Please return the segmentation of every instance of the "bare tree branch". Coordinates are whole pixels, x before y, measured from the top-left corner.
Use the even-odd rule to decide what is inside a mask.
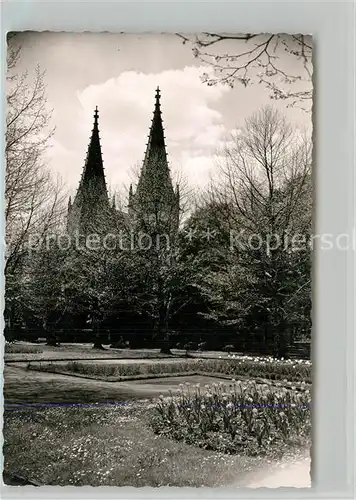
[[[220,83],[233,87],[236,82],[245,86],[255,83],[264,84],[269,91],[271,99],[286,100],[288,106],[298,105],[306,110],[310,110],[309,102],[312,97],[312,45],[309,37],[302,34],[291,35],[279,34],[248,34],[236,35],[220,33],[206,32],[192,38],[182,34],[177,34],[184,44],[191,43],[193,55],[202,62],[213,68],[214,76],[207,72],[202,76],[203,82],[209,85]],[[292,71],[284,67],[287,54],[289,59],[299,69]],[[296,83],[304,88],[295,90]],[[236,44],[236,50],[232,49],[232,43]]]

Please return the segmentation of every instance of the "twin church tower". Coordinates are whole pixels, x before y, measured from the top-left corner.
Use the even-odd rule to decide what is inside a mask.
[[[67,230],[70,235],[76,232],[83,234],[91,233],[100,228],[118,228],[123,225],[138,228],[150,232],[156,232],[160,230],[166,232],[177,232],[179,222],[179,192],[178,185],[174,191],[168,164],[160,100],[160,89],[156,88],[154,111],[144,158],[136,188],[130,187],[127,213],[117,209],[115,205],[115,200],[110,200],[107,187],[104,170],[99,133],[98,118],[98,109],[96,108],[94,114],[94,124],[83,171],[73,203],[69,198],[67,220]]]

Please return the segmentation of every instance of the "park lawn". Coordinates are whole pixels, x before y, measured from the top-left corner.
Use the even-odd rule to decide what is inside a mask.
[[[260,461],[254,457],[229,456],[180,443],[154,434],[149,422],[154,402],[160,393],[167,394],[173,385],[178,386],[178,380],[171,379],[173,383],[160,386],[148,383],[132,384],[116,384],[43,373],[29,372],[17,367],[5,367],[5,402],[7,410],[4,415],[4,471],[8,477],[22,477],[31,481],[52,485],[73,485],[190,486],[217,486],[234,484],[245,479],[248,472],[260,466]],[[23,406],[21,411],[18,404],[55,402],[66,405],[40,409]],[[127,403],[108,406],[97,404],[85,406],[83,402],[103,402],[113,401]],[[194,378],[192,382],[199,382],[199,378]]]
[[[4,396],[6,408],[15,408],[23,404],[32,404],[43,405],[52,403],[59,404],[108,403],[106,402],[124,403],[140,399],[157,398],[161,394],[167,395],[176,389],[182,381],[182,377],[159,378],[121,382],[114,382],[85,378],[79,378],[68,375],[27,370],[24,366],[9,365],[4,368]],[[214,383],[215,379],[206,375],[202,376],[197,375],[186,377],[193,384],[199,383],[203,384]]]
[[[148,419],[151,410],[140,402],[135,406],[95,407],[83,408],[73,407],[38,410],[25,410],[6,415],[4,429],[4,472],[10,476],[17,475],[46,485],[82,485],[137,486],[172,486],[215,487],[243,482],[248,472],[260,465],[260,461],[255,458],[224,455],[173,441],[155,435],[149,426]]]
[[[162,435],[155,435],[150,424],[152,408],[160,393],[166,395],[182,381],[181,377],[127,382],[116,382],[78,378],[72,376],[28,370],[25,364],[18,365],[5,365],[4,378],[5,413],[4,418],[4,472],[9,478],[17,476],[43,484],[58,485],[164,486],[191,486],[195,487],[244,486],[247,477],[266,465],[266,457],[239,455],[226,455],[174,440]],[[56,407],[19,409],[19,404],[34,403],[61,403]],[[190,379],[192,383],[211,383],[208,372],[204,377],[196,376]],[[82,403],[121,402],[126,404],[106,406],[98,404],[86,406]]]
[[[242,455],[227,455],[172,440],[164,436],[155,435],[150,424],[153,407],[160,393],[167,394],[182,381],[180,377],[158,381],[140,381],[128,383],[114,383],[81,379],[56,374],[30,371],[14,366],[5,366],[5,379],[4,390],[6,410],[4,416],[4,472],[9,478],[18,476],[41,484],[60,485],[162,486],[189,486],[196,487],[243,486],[254,471],[266,466],[266,458]],[[41,409],[24,407],[20,410],[18,404],[35,403],[61,403],[59,405]],[[98,404],[86,406],[82,403],[104,403],[109,401],[126,403],[105,406]],[[190,382],[203,384],[210,381],[194,376]]]

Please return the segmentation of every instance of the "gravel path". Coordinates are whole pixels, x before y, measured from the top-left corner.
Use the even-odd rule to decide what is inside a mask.
[[[247,477],[247,480],[244,486],[252,488],[277,488],[281,487],[300,488],[311,488],[310,469],[310,457],[307,451],[302,456],[284,461],[281,463],[273,464],[263,467],[256,473]]]

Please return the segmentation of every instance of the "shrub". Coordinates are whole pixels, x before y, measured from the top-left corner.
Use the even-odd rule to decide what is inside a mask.
[[[189,384],[182,385],[176,394],[166,398],[161,397],[155,408],[155,413],[151,423],[155,433],[204,448],[230,454],[241,453],[250,455],[274,453],[284,445],[301,444],[309,440],[311,427],[309,391],[297,393],[287,389],[272,389],[268,386],[258,386],[253,383],[240,384],[233,381],[228,388],[225,384],[215,384],[202,390],[197,386],[190,388]]]

